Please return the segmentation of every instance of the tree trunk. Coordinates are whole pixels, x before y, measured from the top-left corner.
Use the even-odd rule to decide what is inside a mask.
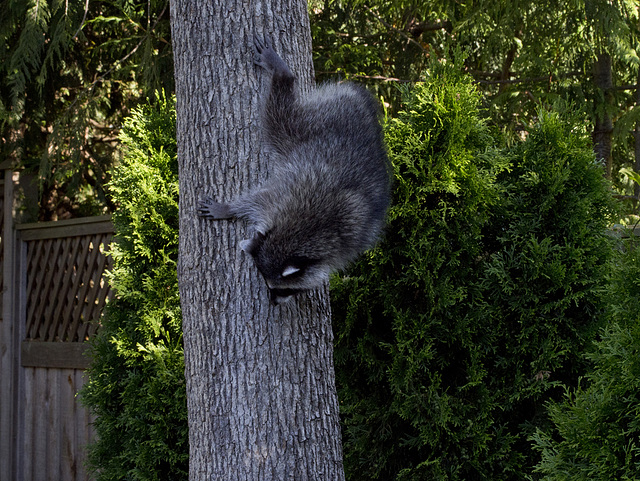
[[[613,125],[609,112],[609,108],[613,101],[613,85],[611,57],[608,53],[600,53],[598,56],[594,66],[594,82],[601,95],[600,102],[596,101],[595,109],[596,119],[593,135],[594,150],[597,158],[605,167],[606,178],[611,178],[612,172],[612,147]]]
[[[178,273],[182,307],[188,405],[191,480],[344,480],[337,397],[335,389],[331,322],[327,287],[277,307],[269,305],[266,286],[251,259],[240,250],[239,241],[250,236],[243,221],[208,221],[197,217],[197,205],[206,195],[225,202],[265,180],[268,168],[267,156],[260,151],[260,98],[267,90],[267,74],[254,64],[253,37],[257,35],[266,37],[298,76],[298,89],[305,92],[312,84],[311,42],[306,2],[299,0],[268,0],[260,3],[246,0],[174,0],[170,6],[176,82],[180,193],[180,247]]]

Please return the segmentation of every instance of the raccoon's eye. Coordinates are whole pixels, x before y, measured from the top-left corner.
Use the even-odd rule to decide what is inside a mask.
[[[319,260],[310,258],[305,256],[291,256],[283,265],[285,266],[281,273],[281,278],[298,277],[304,275],[304,274],[308,268],[320,262]]]
[[[297,267],[293,266],[286,266],[282,272],[281,276],[284,277],[288,277],[300,272],[301,269]]]

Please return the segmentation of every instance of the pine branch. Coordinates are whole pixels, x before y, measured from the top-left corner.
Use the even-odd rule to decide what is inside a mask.
[[[75,33],[72,37],[74,39],[76,38],[82,29],[84,27],[88,11],[89,5],[89,0],[86,0],[84,13],[83,16],[82,20],[80,23],[80,25]]]
[[[580,76],[582,72],[569,72],[559,75],[550,74],[550,75],[534,77],[513,79],[502,79],[502,73],[472,71],[471,73],[474,77],[481,76],[496,78],[498,80],[476,80],[477,83],[488,85],[497,84],[511,84],[526,83],[549,82],[556,80]],[[507,75],[511,76],[514,74],[510,73]]]
[[[32,76],[32,72],[40,66],[40,62],[45,42],[45,36],[50,18],[49,8],[46,0],[34,0],[27,9],[23,27],[16,48],[11,57],[9,71],[8,82],[11,88],[12,106],[17,110],[21,110],[27,85]]]
[[[640,86],[640,84],[625,84],[627,85],[623,85],[614,87],[614,90],[620,91],[631,90],[637,90]]]
[[[73,19],[77,6],[74,1],[70,6],[67,4],[57,3],[51,14],[52,19],[50,27],[52,31],[48,37],[45,57],[42,63],[37,80],[40,96],[48,74],[48,69],[54,71],[59,67],[58,60],[63,58],[75,37],[69,34],[72,28]]]
[[[124,63],[128,59],[137,52],[137,51],[149,37],[159,22],[162,18],[170,3],[167,2],[160,14],[159,14],[150,30],[141,39],[134,48],[121,58],[113,63],[112,67],[103,74],[94,80],[85,90],[90,93],[92,92],[97,84],[103,81],[118,67]],[[77,96],[73,103],[69,106],[69,110],[72,110],[78,98]]]
[[[408,42],[412,43],[420,48],[423,52],[427,53],[426,52],[425,48],[418,42],[414,39],[410,37],[407,33],[393,26],[387,22],[374,12],[369,6],[363,5],[365,9],[369,12],[382,24],[389,29],[396,32],[408,40]]]
[[[372,80],[380,80],[386,82],[411,83],[415,83],[415,80],[409,80],[383,76],[379,75],[372,75],[374,76],[355,74],[349,74],[349,78],[354,78]],[[329,75],[343,74],[346,72],[340,71],[317,71],[316,74]]]

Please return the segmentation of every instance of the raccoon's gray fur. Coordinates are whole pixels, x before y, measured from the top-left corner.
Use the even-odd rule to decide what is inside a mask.
[[[327,280],[330,272],[342,268],[376,242],[382,230],[390,200],[390,169],[382,139],[377,103],[364,88],[348,83],[323,85],[302,100],[295,97],[294,86],[295,78],[285,63],[269,45],[255,39],[256,63],[271,74],[271,87],[264,106],[263,135],[271,153],[271,168],[268,180],[257,189],[227,204],[208,199],[200,204],[199,215],[211,219],[247,218],[257,230],[252,238],[241,242],[242,249],[251,255],[270,288],[271,299],[276,304],[301,291],[317,287]]]

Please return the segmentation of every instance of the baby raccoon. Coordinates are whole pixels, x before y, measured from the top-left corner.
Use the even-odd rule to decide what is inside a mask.
[[[330,272],[343,268],[358,255],[373,245],[381,234],[390,200],[390,168],[383,143],[376,102],[364,88],[348,83],[322,85],[303,99],[297,98],[294,87],[295,78],[286,64],[269,44],[255,39],[256,63],[270,74],[271,82],[262,117],[263,137],[269,148],[272,163],[268,180],[258,188],[227,204],[208,199],[199,205],[199,216],[212,219],[247,218],[256,229],[253,237],[241,242],[242,249],[251,255],[268,285],[272,302],[277,305],[301,291],[318,287],[327,280]]]

